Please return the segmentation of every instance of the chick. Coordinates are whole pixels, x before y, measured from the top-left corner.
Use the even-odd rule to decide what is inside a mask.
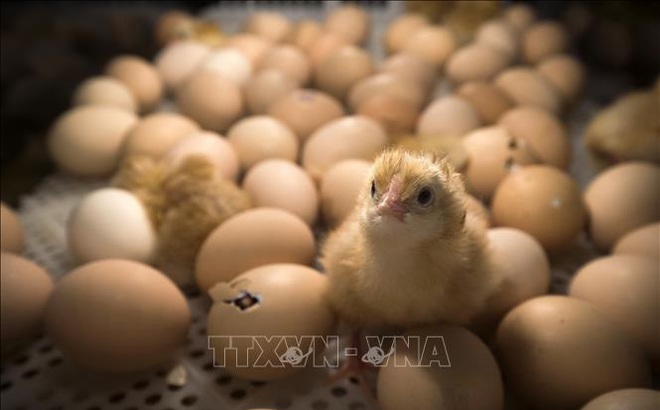
[[[476,218],[466,213],[467,196],[462,179],[445,158],[426,152],[411,152],[401,149],[393,149],[384,152],[376,159],[360,195],[355,211],[327,240],[322,251],[322,263],[329,277],[328,299],[342,319],[358,326],[408,326],[436,322],[465,325],[478,313],[499,284],[489,268],[484,224]]]

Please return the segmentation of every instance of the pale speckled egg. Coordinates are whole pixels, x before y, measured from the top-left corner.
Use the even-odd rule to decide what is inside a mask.
[[[535,64],[552,55],[562,53],[566,51],[569,45],[569,36],[567,30],[561,23],[550,21],[546,21],[533,24],[527,28],[522,37],[521,45],[522,57],[528,63]]]
[[[130,130],[127,135],[123,148],[123,154],[125,157],[135,155],[144,155],[159,159],[171,149],[180,141],[199,131],[200,127],[191,119],[177,113],[157,112],[141,118]]]
[[[424,14],[410,13],[406,13],[396,18],[393,22],[389,24],[385,33],[385,43],[388,53],[393,54],[400,52],[408,39],[417,29],[431,25],[430,24],[428,19]]]
[[[0,273],[0,331],[0,355],[5,356],[21,345],[37,335],[41,329],[46,311],[46,305],[53,288],[53,281],[49,274],[41,267],[33,262],[20,256],[4,252],[0,253],[1,268]]]
[[[25,247],[25,233],[23,225],[18,215],[8,205],[1,201],[0,206],[0,249],[6,252],[10,252],[18,254],[22,253]]]
[[[586,70],[582,63],[574,57],[564,54],[557,54],[549,57],[540,62],[537,68],[538,72],[546,78],[561,94],[564,99],[570,103],[574,103],[581,93],[585,85],[586,77]]]
[[[326,17],[323,28],[328,31],[338,34],[344,38],[349,42],[353,44],[360,44],[364,43],[370,31],[370,18],[364,8],[350,4],[346,4],[332,9]]]
[[[293,213],[298,216],[308,224],[313,225],[317,219],[319,207],[319,197],[314,183],[305,170],[293,162],[279,159],[268,159],[260,162],[249,170],[242,182],[242,187],[249,195],[254,205],[258,207],[269,207],[282,209]]]
[[[658,259],[660,258],[660,223],[652,223],[633,230],[621,237],[614,246],[612,253],[617,254],[630,254],[648,257]]]
[[[80,366],[94,371],[106,373],[128,373],[145,370],[173,359],[176,351],[184,345],[190,323],[190,311],[185,297],[172,281],[160,272],[146,265],[137,262],[115,259],[109,259],[87,264],[70,272],[58,282],[47,305],[46,326],[48,336],[62,352],[65,358]]]
[[[337,228],[353,210],[356,206],[358,197],[372,164],[370,161],[355,159],[350,159],[338,162],[329,168],[323,175],[320,184],[320,189],[321,211],[324,221],[329,228]]]
[[[248,33],[239,33],[228,38],[226,45],[228,47],[232,47],[242,52],[250,61],[253,67],[258,67],[263,57],[273,45],[271,42],[257,35]]]
[[[259,72],[248,80],[244,88],[244,93],[247,109],[253,114],[265,114],[268,110],[271,104],[280,98],[288,94],[292,91],[298,88],[297,82],[286,74],[278,70],[267,69]]]
[[[494,79],[494,84],[500,88],[518,105],[529,105],[538,107],[549,111],[556,114],[560,112],[562,107],[562,101],[558,90],[547,80],[534,69],[520,66],[516,66],[503,71]]]
[[[446,71],[447,76],[453,83],[458,84],[468,81],[477,80],[489,80],[509,65],[510,57],[504,53],[494,48],[477,43],[473,43],[458,49],[450,56],[447,62]]]
[[[589,229],[591,238],[600,249],[606,250],[615,244],[618,239],[635,229],[660,220],[660,167],[648,163],[637,161],[631,161],[610,167],[596,176],[587,187],[584,197],[589,212],[590,220]]]
[[[486,45],[506,54],[511,58],[515,58],[518,53],[519,44],[518,36],[514,28],[513,28],[503,20],[495,19],[483,23],[478,29],[475,35],[475,41],[480,44]]]
[[[330,55],[322,62],[315,67],[314,74],[315,85],[321,90],[326,92],[339,100],[343,100],[347,95],[351,87],[358,82],[372,74],[374,70],[372,58],[368,52],[355,46],[347,45],[340,48]]]
[[[459,96],[465,99],[472,104],[483,124],[487,125],[496,123],[500,116],[513,107],[513,103],[509,97],[499,88],[488,82],[478,81],[467,82],[460,87],[456,93]]]
[[[461,137],[470,131],[479,127],[481,123],[478,114],[472,105],[464,98],[453,95],[449,95],[439,98],[432,102],[422,113],[418,120],[417,127],[417,134],[422,135],[437,135]]]
[[[191,74],[197,69],[199,64],[210,54],[210,48],[198,42],[190,41],[178,41],[168,45],[155,57],[154,64],[169,91],[173,92],[182,84],[186,81]]]
[[[414,31],[408,38],[404,44],[402,51],[415,55],[431,63],[438,68],[444,65],[449,56],[453,53],[457,46],[457,41],[451,30],[445,27],[436,25],[437,26],[426,26]]]
[[[274,43],[282,42],[287,36],[292,29],[292,24],[286,16],[280,13],[269,11],[258,11],[249,15],[245,22],[243,29],[244,32],[255,34],[265,39]]]
[[[417,82],[425,88],[429,88],[429,94],[436,79],[437,75],[435,68],[432,64],[417,56],[406,53],[399,53],[386,58],[379,68],[381,73],[390,73],[399,76],[412,82]]]
[[[253,268],[272,263],[292,263],[311,266],[315,253],[315,240],[310,227],[301,219],[290,212],[275,208],[260,207],[242,212],[225,221],[206,238],[197,256],[195,272],[197,284],[204,293],[218,282],[226,282]]]
[[[160,76],[154,65],[141,57],[129,55],[122,55],[111,60],[105,68],[105,74],[117,79],[127,86],[132,93],[138,104],[140,112],[146,112],[154,108],[162,99],[164,92],[164,86],[163,81]]]
[[[233,375],[247,380],[275,380],[290,376],[314,365],[321,366],[323,362],[322,354],[326,345],[320,340],[333,332],[336,325],[336,318],[325,297],[328,286],[327,276],[311,268],[295,264],[269,264],[246,271],[228,283],[224,282],[216,284],[209,292],[214,302],[208,316],[206,326],[210,348],[215,351],[216,363]],[[225,350],[231,346],[235,350],[235,355]],[[273,365],[260,365],[261,361]],[[238,362],[242,357],[244,361]]]
[[[106,176],[115,171],[119,163],[122,146],[127,138],[129,131],[138,120],[135,114],[119,108],[99,105],[85,105],[68,110],[59,116],[55,121],[49,132],[47,144],[50,153],[57,166],[64,171],[81,177],[97,177]]]
[[[319,182],[326,171],[334,164],[347,159],[361,159],[370,161],[374,159],[376,155],[386,147],[388,139],[383,127],[376,121],[368,117],[356,115],[340,118],[327,123],[315,132],[304,145],[302,155],[302,165],[314,180]]]
[[[554,295],[534,298],[518,306],[508,313],[498,327],[495,343],[501,368],[508,385],[526,404],[526,408],[551,409],[573,409],[578,408],[597,395],[620,388],[629,387],[646,387],[651,385],[651,369],[643,352],[629,337],[603,316],[589,303],[571,297]]]
[[[508,6],[503,12],[504,21],[517,31],[518,33],[522,33],[536,21],[536,14],[533,8],[528,4],[522,3],[518,3]]]
[[[644,410],[657,410],[660,399],[660,391],[649,389],[629,388],[617,390],[603,394],[590,401],[583,407],[579,410],[623,410],[627,409]]]
[[[553,167],[542,165],[530,165],[517,169],[509,174],[499,185],[494,195],[492,203],[492,214],[495,225],[515,228],[525,231],[537,239],[543,245],[546,250],[563,250],[573,243],[585,226],[587,215],[580,188],[570,175]]]
[[[315,131],[320,127],[325,124],[344,115],[344,110],[341,104],[333,97],[323,92],[311,89],[297,89],[284,96],[272,103],[268,110],[268,115],[280,120],[289,126],[295,133],[300,141],[303,142]]]
[[[280,45],[272,48],[266,53],[259,66],[259,70],[277,70],[282,72],[287,76],[295,81],[300,86],[304,86],[309,82],[311,75],[311,66],[306,54],[300,48],[290,45]]]
[[[67,229],[67,240],[69,249],[77,261],[83,263],[101,259],[116,258],[133,260],[146,263],[152,262],[155,258],[157,250],[157,236],[146,209],[137,197],[128,191],[115,188],[103,188],[86,195],[74,209],[69,218]]]
[[[190,156],[202,156],[208,159],[215,167],[219,176],[234,181],[238,178],[239,168],[239,162],[238,155],[232,145],[228,142],[226,138],[216,133],[208,131],[204,131],[191,134],[186,138],[175,144],[165,157],[165,161],[173,167],[177,167],[182,163],[184,159]]]
[[[634,255],[614,255],[597,259],[588,263],[579,270],[573,278],[568,292],[569,296],[584,300],[592,304],[608,319],[630,334],[656,363],[660,363],[660,300],[658,296],[660,292],[660,266],[657,259]],[[635,297],[622,297],[623,295],[633,296]]]
[[[259,162],[268,159],[283,159],[288,161],[295,162],[299,151],[299,143],[295,134],[284,122],[269,116],[253,116],[242,119],[229,130],[227,137],[238,155],[241,167],[245,170],[250,168]]]
[[[244,85],[251,76],[253,71],[253,65],[243,52],[235,48],[229,47],[216,49],[210,52],[200,63],[197,70],[208,71],[218,74],[240,87]]]
[[[116,79],[108,76],[96,76],[88,79],[79,84],[74,93],[72,101],[72,106],[93,104],[100,105],[105,105],[123,109],[132,112],[136,112],[138,108],[136,100],[132,93],[123,83]]]

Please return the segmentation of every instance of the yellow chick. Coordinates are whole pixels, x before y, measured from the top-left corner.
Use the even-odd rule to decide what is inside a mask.
[[[341,318],[357,326],[407,326],[437,322],[465,325],[475,316],[499,285],[490,268],[484,224],[478,218],[466,213],[467,196],[462,179],[446,159],[429,152],[411,152],[400,148],[386,151],[376,159],[359,197],[355,211],[335,232],[331,233],[322,251],[322,263],[329,277],[329,301]]]

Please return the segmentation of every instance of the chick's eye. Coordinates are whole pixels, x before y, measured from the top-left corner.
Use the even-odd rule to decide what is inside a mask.
[[[371,188],[371,196],[374,200],[376,198],[377,194],[376,186],[375,185],[375,181],[372,181]]]
[[[433,199],[433,192],[428,188],[424,188],[420,190],[418,194],[417,199],[418,204],[422,206],[426,206],[430,205]]]

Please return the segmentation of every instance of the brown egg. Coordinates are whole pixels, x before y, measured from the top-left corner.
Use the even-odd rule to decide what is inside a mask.
[[[532,235],[548,250],[561,250],[571,245],[582,230],[586,221],[586,209],[582,199],[582,194],[578,185],[568,174],[553,167],[541,165],[532,165],[522,167],[511,173],[500,183],[495,193],[492,204],[493,219],[496,226],[505,226],[520,229]]]
[[[457,50],[452,54],[447,62],[446,71],[448,77],[453,83],[457,84],[473,80],[488,80],[492,78],[506,67],[510,61],[510,57],[496,49],[491,47],[477,43],[472,43]]]
[[[265,114],[273,102],[294,90],[298,87],[297,82],[284,73],[278,70],[267,69],[260,72],[247,81],[244,90],[245,101],[249,111],[254,114]]]
[[[437,68],[443,66],[449,57],[454,51],[457,46],[457,42],[452,32],[448,28],[436,25],[419,28],[410,35],[404,44],[403,51],[419,57],[431,63]]]
[[[334,164],[347,159],[361,159],[371,161],[380,151],[386,147],[388,141],[387,136],[382,126],[371,118],[359,116],[349,116],[334,120],[324,125],[312,134],[303,147],[302,158],[302,165],[314,180],[319,182],[326,171]]]
[[[345,38],[335,33],[323,31],[306,50],[313,67],[317,66],[324,62],[328,57],[343,47],[350,44]]]
[[[201,71],[206,71],[219,74],[239,87],[243,86],[252,75],[253,69],[253,65],[243,52],[236,48],[230,47],[223,47],[212,50],[209,54],[199,65],[192,77],[197,73]]]
[[[354,6],[356,5],[346,4],[332,9],[326,18],[324,26],[325,30],[338,34],[344,38],[349,42],[353,44],[359,44],[364,43],[369,33],[370,27],[370,20],[369,16],[362,7]]]
[[[503,15],[505,22],[515,29],[519,33],[523,32],[536,21],[536,14],[534,10],[530,5],[523,3],[515,3],[517,4],[511,5],[504,10]]]
[[[132,112],[136,112],[138,108],[136,100],[129,89],[120,81],[111,77],[105,76],[96,76],[88,79],[82,82],[75,90],[72,101],[72,105],[105,105],[123,109]]]
[[[271,104],[268,110],[268,115],[280,120],[289,126],[295,133],[302,143],[317,129],[324,124],[334,119],[341,117],[344,113],[342,105],[333,97],[325,93],[311,89],[299,89],[293,91]]]
[[[476,111],[472,105],[466,100],[460,97],[452,95],[448,95],[434,100],[424,111],[419,118],[417,125],[417,134],[422,135],[427,135],[436,134],[461,137],[470,131],[480,126],[480,121]]]
[[[208,131],[203,131],[192,134],[175,144],[165,157],[165,160],[173,167],[179,167],[183,161],[190,156],[202,156],[206,158],[215,166],[219,176],[234,181],[238,178],[239,166],[238,154],[230,143],[221,135]]]
[[[489,210],[482,201],[473,196],[468,194],[466,204],[466,212],[468,216],[472,215],[471,216],[481,221],[486,228],[490,228],[492,224]]]
[[[630,388],[628,389],[622,389],[603,394],[590,401],[583,407],[579,410],[621,410],[625,409],[646,410],[657,410],[657,406],[660,401],[660,391],[649,389],[640,389]]]
[[[192,35],[194,24],[194,18],[187,13],[179,10],[169,10],[159,16],[155,26],[155,36],[159,45],[163,46],[172,41],[187,38]]]
[[[23,225],[18,215],[8,206],[3,201],[0,205],[0,250],[6,252],[10,252],[18,254],[22,253],[25,248],[25,234]]]
[[[267,70],[269,69],[278,70],[284,73],[289,77],[295,80],[298,85],[303,86],[309,82],[311,74],[311,68],[310,63],[305,53],[300,49],[294,46],[288,45],[282,45],[271,48],[266,54],[259,64],[259,70]]]
[[[408,39],[417,29],[431,25],[430,24],[427,17],[423,14],[407,13],[395,19],[387,28],[385,35],[385,43],[388,53],[392,54],[400,52]]]
[[[238,121],[229,131],[227,137],[238,155],[241,167],[245,170],[250,168],[259,162],[268,159],[283,159],[288,161],[295,162],[299,152],[299,141],[291,129],[283,122],[275,118],[267,116],[251,116]]]
[[[162,99],[164,92],[164,86],[163,81],[155,67],[147,61],[140,57],[129,55],[116,57],[109,62],[105,69],[105,74],[117,79],[127,86],[132,93],[138,104],[140,112],[146,112],[152,110]]]
[[[230,281],[250,269],[272,263],[294,263],[304,265],[311,265],[315,254],[315,243],[312,231],[304,221],[290,212],[279,209],[262,207],[245,211],[232,217],[220,225],[207,237],[198,254],[196,264],[196,280],[200,289],[205,292],[218,282]]]
[[[514,28],[503,20],[495,20],[491,20],[486,22],[479,27],[475,35],[475,43],[489,46],[507,55],[512,59],[516,59],[518,52],[518,35]]]
[[[184,296],[174,283],[160,272],[140,263],[116,259],[107,259],[85,265],[69,273],[58,282],[47,305],[46,324],[48,336],[61,351],[65,357],[78,365],[91,370],[110,373],[127,373],[144,370],[173,358],[175,352],[184,345],[190,322],[190,311]]]
[[[535,106],[556,114],[560,112],[562,100],[559,93],[552,84],[532,68],[518,66],[507,69],[499,74],[494,80],[494,84],[500,88],[518,105],[526,105]]]
[[[311,45],[320,37],[323,32],[323,29],[320,23],[315,20],[307,19],[297,22],[287,38],[288,43],[298,47],[306,52],[308,52]]]
[[[240,33],[230,37],[227,41],[226,46],[235,48],[242,52],[251,62],[254,67],[258,67],[262,59],[268,51],[273,45],[271,42],[255,34],[244,33]]]
[[[356,113],[357,114],[372,118],[380,123],[388,134],[400,134],[413,132],[417,122],[420,112],[418,106],[405,98],[386,92],[374,94],[364,99],[357,108]]]
[[[504,127],[511,135],[527,143],[523,148],[537,161],[563,169],[568,169],[571,161],[571,146],[564,126],[558,118],[544,110],[533,107],[523,107],[515,108],[505,113],[499,120],[499,125]]]
[[[562,53],[566,51],[569,45],[569,37],[566,28],[560,23],[549,21],[544,22],[540,22],[530,26],[523,35],[521,45],[523,59],[528,63],[535,64],[540,62],[551,55]]]
[[[570,103],[574,103],[582,91],[584,87],[586,79],[586,74],[584,66],[575,58],[565,54],[557,54],[544,59],[537,67],[538,72],[546,78],[560,93],[564,99]]]
[[[46,310],[46,305],[53,288],[53,281],[48,273],[41,267],[27,259],[7,252],[0,253],[1,268],[0,273],[0,290],[1,294],[0,301],[1,305],[0,312],[0,355],[5,356],[23,343],[27,342],[41,331],[43,321]],[[3,217],[3,226],[6,221]]]
[[[417,83],[391,73],[381,73],[366,77],[351,87],[348,97],[348,104],[354,112],[366,98],[378,94],[387,93],[398,97],[408,101],[416,108],[420,108],[425,101],[427,92]]]
[[[530,156],[526,150],[522,149],[519,141],[499,125],[475,130],[466,135],[463,140],[463,144],[469,155],[468,166],[464,173],[466,186],[470,193],[480,198],[490,199],[500,183],[511,171],[517,167],[535,163],[534,158]]]
[[[244,178],[242,184],[243,189],[248,193],[255,207],[269,207],[282,209],[290,212],[298,216],[308,224],[312,226],[318,217],[319,201],[318,194],[314,182],[307,174],[303,168],[292,162],[279,159],[271,159],[262,161],[250,169]]]
[[[47,143],[50,154],[59,168],[66,172],[83,177],[96,177],[107,176],[117,168],[120,158],[122,145],[127,138],[128,132],[139,119],[135,114],[119,108],[100,105],[85,105],[68,110],[59,116],[55,121],[49,132]]]
[[[430,63],[419,57],[405,53],[400,53],[391,56],[384,61],[379,68],[382,73],[390,73],[399,76],[412,82],[418,83],[425,89],[429,89],[427,94],[431,93],[437,74],[434,66]]]
[[[269,11],[258,11],[249,15],[245,22],[243,29],[244,32],[255,34],[267,40],[275,43],[282,42],[287,36],[292,29],[292,24],[286,16],[280,13]]]
[[[623,236],[618,240],[613,248],[612,254],[629,254],[643,256],[658,259],[660,258],[660,223],[655,223],[649,224],[633,230]]]
[[[447,325],[436,325],[409,329],[401,339],[396,339],[393,353],[380,368],[377,381],[378,403],[383,410],[404,409],[429,409],[502,410],[504,403],[504,388],[500,371],[494,357],[486,345],[475,335],[462,327]],[[406,337],[416,337],[417,343],[411,341],[406,345]]]
[[[224,132],[242,115],[244,108],[243,96],[239,87],[229,80],[218,74],[210,72],[199,72],[191,77],[181,88],[177,94],[177,105],[182,114],[186,115],[200,124],[202,128],[218,132]]]
[[[471,81],[464,84],[459,88],[456,94],[470,102],[477,113],[482,123],[487,125],[496,123],[500,116],[514,106],[512,100],[501,90],[490,83],[481,81]]]
[[[328,285],[327,277],[314,269],[294,264],[270,264],[249,270],[228,283],[222,282],[211,289],[210,293],[215,302],[209,313],[206,326],[209,339],[209,348],[213,350],[217,366],[225,369],[231,374],[247,380],[273,380],[290,376],[306,368],[324,365],[322,355],[325,345],[321,338],[326,339],[336,326],[336,317],[324,297]]]
[[[593,305],[608,319],[629,333],[644,349],[654,361],[660,363],[660,300],[658,296],[660,292],[660,266],[657,259],[634,255],[615,255],[594,260],[581,268],[573,278],[569,291],[570,296],[587,301]]]
[[[591,304],[564,296],[544,296],[527,301],[507,314],[497,330],[496,343],[500,365],[508,385],[529,407],[554,410],[578,408],[597,395],[619,388],[628,387],[645,387],[651,384],[651,371],[643,352],[629,337],[601,315]]]
[[[660,197],[658,189],[660,185],[660,167],[644,162],[630,161],[611,167],[596,176],[590,183],[585,192],[585,200],[590,216],[590,222],[589,226],[591,238],[600,249],[606,250],[615,244],[618,239],[635,229],[656,221],[660,220]]]
[[[190,75],[195,71],[200,63],[207,57],[210,52],[210,48],[200,43],[191,41],[177,41],[167,46],[159,52],[155,59],[154,64],[160,75],[165,85],[170,92],[174,91],[187,80]]]
[[[371,167],[371,162],[365,160],[353,159],[338,162],[329,168],[323,175],[320,184],[320,192],[321,210],[324,221],[331,228],[337,228],[345,218],[352,212],[356,205],[358,196]]]
[[[328,56],[324,61],[316,66],[314,72],[315,84],[321,91],[325,91],[339,100],[343,100],[347,95],[352,86],[373,73],[374,69],[372,58],[367,52],[355,46],[349,45],[340,48],[336,51]]]
[[[162,112],[158,112],[143,117],[135,126],[131,128],[128,134],[123,148],[125,157],[133,155],[147,155],[154,158],[161,158],[180,141],[199,131],[199,126],[193,121],[187,117],[174,113]]]

